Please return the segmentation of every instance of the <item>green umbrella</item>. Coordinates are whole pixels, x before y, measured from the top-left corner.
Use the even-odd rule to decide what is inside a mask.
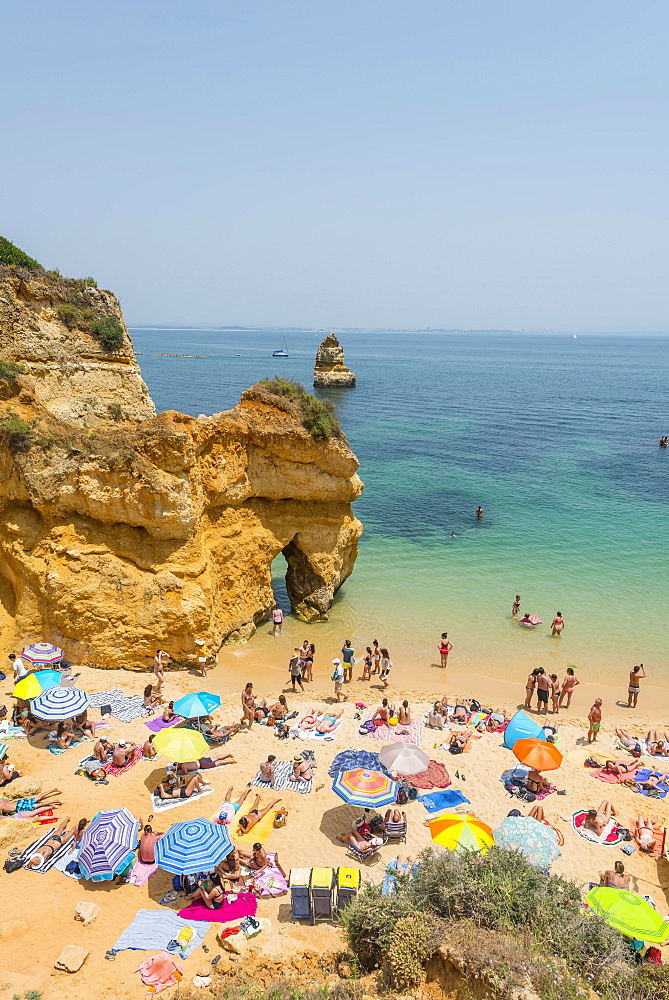
[[[649,943],[661,944],[669,938],[669,925],[645,899],[626,890],[609,887],[595,887],[586,894],[586,902],[595,913],[603,917],[610,926],[620,931],[627,936]]]

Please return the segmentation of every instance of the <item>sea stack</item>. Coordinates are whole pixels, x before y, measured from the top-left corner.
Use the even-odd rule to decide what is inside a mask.
[[[344,363],[344,352],[336,336],[330,332],[322,342],[317,352],[314,373],[314,386],[321,387],[352,387],[356,385],[356,377]]]

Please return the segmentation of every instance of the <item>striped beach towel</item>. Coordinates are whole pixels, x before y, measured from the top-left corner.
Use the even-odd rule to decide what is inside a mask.
[[[27,869],[39,873],[47,872],[51,867],[55,866],[57,861],[69,853],[72,849],[73,841],[74,837],[70,837],[48,857],[44,863],[37,868],[32,867]],[[44,833],[41,837],[26,848],[20,856],[24,868],[36,852],[40,852],[40,850],[53,834],[53,829]]]
[[[313,779],[310,779],[306,782],[299,782],[291,780],[293,772],[293,764],[289,761],[275,761],[275,773],[274,790],[278,791],[282,791],[286,789],[298,792],[304,794],[311,792],[313,785]],[[251,783],[252,785],[267,789],[271,788],[270,782],[264,781],[259,771]]]

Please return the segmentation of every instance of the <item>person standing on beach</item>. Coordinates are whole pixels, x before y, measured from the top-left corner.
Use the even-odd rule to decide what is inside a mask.
[[[631,669],[629,677],[628,694],[628,708],[636,708],[638,696],[640,689],[640,679],[646,677],[646,674],[643,663]]]
[[[596,741],[601,725],[602,715],[601,711],[602,701],[601,699],[596,699],[592,707],[588,716],[589,726],[589,730],[587,735],[588,743]]]
[[[196,639],[194,644],[198,646],[198,664],[200,672],[200,676],[204,678],[207,676],[206,662],[207,660],[207,653],[205,641],[201,639]]]
[[[299,686],[300,690],[304,693],[304,689],[302,683],[302,668],[300,659],[298,655],[294,655],[289,662],[290,680],[291,680],[293,692],[296,690],[296,682]]]
[[[392,662],[390,658],[388,650],[385,648],[381,648],[381,671],[380,678],[383,683],[384,689],[388,687],[388,679],[390,671],[392,667]]]
[[[439,647],[440,659],[442,668],[447,668],[448,656],[453,647],[451,642],[448,639],[448,633],[442,633]]]
[[[277,602],[272,610],[273,636],[282,635],[283,613]]]
[[[378,640],[374,639],[373,642],[373,647],[372,656],[374,664],[374,667],[371,674],[377,674],[380,672],[380,668],[381,654]]]
[[[566,668],[566,675],[562,683],[562,692],[561,692],[559,705],[562,707],[565,696],[567,699],[567,703],[565,707],[568,709],[571,703],[571,699],[575,688],[580,682],[575,676],[573,667],[570,666]]]
[[[551,689],[551,683],[545,672],[543,667],[539,669],[537,677],[537,709],[540,714],[547,714],[549,693]]]
[[[517,594],[514,601],[512,605],[512,609],[511,613],[514,618],[519,614],[521,597]]]
[[[564,620],[561,615],[561,611],[558,611],[552,623],[552,636],[556,636],[560,637],[565,624]]]
[[[350,639],[345,639],[343,647],[341,651],[342,655],[344,670],[344,683],[352,683],[352,677],[353,667],[355,663],[354,652]]]
[[[531,704],[539,673],[539,668],[533,670],[527,678],[526,687],[526,697],[524,706],[527,710],[531,708]]]
[[[159,694],[164,682],[164,668],[170,657],[168,653],[161,649],[157,649],[153,662],[153,672],[157,680],[156,691]]]
[[[371,674],[373,663],[373,655],[371,647],[367,646],[365,652],[362,680],[371,680]]]
[[[334,691],[338,704],[342,699],[346,702],[348,695],[343,694],[344,670],[340,658],[336,658],[332,660],[334,669],[332,675],[332,679],[334,682]]]
[[[241,702],[243,710],[242,724],[246,720],[248,731],[252,727],[255,717],[255,697],[253,693],[253,684],[248,681],[241,695]]]
[[[550,674],[551,688],[551,693],[553,714],[558,714],[559,712],[560,686],[557,674]]]

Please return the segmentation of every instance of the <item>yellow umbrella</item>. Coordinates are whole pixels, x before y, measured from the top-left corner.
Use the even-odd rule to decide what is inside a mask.
[[[61,675],[59,671],[45,669],[30,673],[21,680],[17,682],[11,696],[25,700],[31,700],[37,697],[45,691],[60,685],[61,681]]]
[[[163,729],[155,736],[153,743],[157,751],[162,755],[175,762],[185,762],[196,761],[208,751],[209,745],[203,736],[195,730],[184,728]]]
[[[427,821],[433,842],[452,851],[462,850],[481,851],[493,845],[494,840],[491,827],[472,815],[451,813],[447,813]]]

